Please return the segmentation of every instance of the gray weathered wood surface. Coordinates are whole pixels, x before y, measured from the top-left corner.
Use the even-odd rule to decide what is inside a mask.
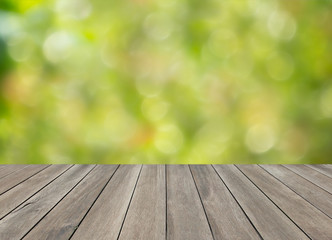
[[[212,231],[214,235],[214,239],[260,239],[258,234],[236,201],[228,190],[226,186],[215,172],[212,166],[207,165],[195,165],[190,167],[192,171],[197,187],[207,214],[208,220],[211,226]]]
[[[142,169],[141,175],[138,181],[137,187],[130,205],[127,216],[122,229],[119,239],[135,239],[139,240],[152,239],[165,239],[166,233],[166,190],[165,185],[166,179],[165,170],[165,166],[161,165],[145,165]]]
[[[167,167],[167,239],[176,239],[180,240],[185,239],[196,239],[198,240],[203,239],[208,240],[213,238],[205,213],[189,168],[187,165],[172,165]]]
[[[306,179],[296,174],[290,170],[283,166],[275,165],[265,165],[262,167],[275,177],[281,181],[287,186],[299,195],[305,199],[320,210],[331,218],[332,218],[332,195],[328,192]]]
[[[327,164],[321,165],[142,165],[0,165],[0,239],[8,240],[23,239],[66,239],[95,240],[112,239],[116,240],[157,239],[212,239],[272,239],[303,239],[332,240],[332,196],[331,192],[332,178],[332,166]]]
[[[86,239],[97,239],[101,240],[108,239],[117,239],[120,233],[126,214],[128,208],[131,201],[131,198],[135,189],[137,181],[141,168],[141,166],[133,165],[130,166],[126,165],[122,165],[115,173],[110,182],[106,187],[96,203],[93,206],[74,234],[72,238],[77,240]]]

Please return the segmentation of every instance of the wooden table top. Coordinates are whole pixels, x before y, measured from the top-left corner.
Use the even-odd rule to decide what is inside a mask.
[[[243,239],[300,240],[305,239],[332,240],[332,165],[324,165],[0,165],[0,240],[31,239],[31,240],[46,239],[101,240],[105,239],[126,240],[138,239],[147,240],[174,239],[184,240]]]

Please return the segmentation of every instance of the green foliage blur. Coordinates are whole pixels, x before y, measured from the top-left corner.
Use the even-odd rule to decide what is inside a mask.
[[[290,1],[262,0],[93,0],[0,0],[0,163],[194,163],[332,163],[332,0],[295,0]]]

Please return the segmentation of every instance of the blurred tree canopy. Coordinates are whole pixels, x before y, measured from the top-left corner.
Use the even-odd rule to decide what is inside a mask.
[[[313,1],[241,0],[126,0],[122,1],[88,0],[0,0],[0,163],[332,163],[332,2],[328,0]]]

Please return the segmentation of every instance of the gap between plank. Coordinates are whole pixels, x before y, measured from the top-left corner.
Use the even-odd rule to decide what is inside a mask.
[[[8,215],[13,212],[17,210],[17,208],[24,204],[26,202],[31,198],[41,191],[43,189],[49,185],[51,183],[61,176],[63,174],[68,171],[68,170],[74,166],[75,165],[71,165],[71,166],[57,176],[49,182],[44,186],[38,190],[25,200],[17,206],[12,210],[6,214],[1,218],[0,219],[1,220],[3,219]]]
[[[133,192],[130,199],[126,212],[124,216],[124,218],[121,225],[119,233],[117,239],[118,240],[121,234],[121,233],[125,220],[130,207],[130,205],[132,201],[137,185],[143,168],[143,165],[141,165],[141,168],[139,173],[134,187]]]
[[[287,166],[281,165],[283,167],[287,169],[288,170],[289,170],[300,177],[306,180],[307,181],[308,181],[319,188],[323,190],[329,194],[332,195],[332,193],[331,193],[323,188],[319,186],[310,180],[293,171],[292,169],[285,167]]]
[[[27,167],[29,166],[27,165],[21,169],[18,169],[8,173],[8,174],[1,176],[0,179],[1,179],[8,176],[14,173]],[[2,181],[3,180],[1,180],[1,181]]]
[[[259,188],[250,178],[235,165],[234,166],[251,182],[251,183],[263,193],[265,197],[271,201],[283,214],[289,219],[310,239],[312,239],[301,227],[286,214],[276,203]]]
[[[241,205],[235,197],[228,186],[226,184],[215,168],[213,165],[211,165],[214,170],[222,182],[230,193],[231,195],[239,206],[242,211],[250,223],[257,233],[259,237],[263,240],[263,238],[255,226],[252,222],[251,220],[244,210]]]
[[[188,166],[188,167],[190,171],[193,181],[195,185],[196,190],[198,194],[201,204],[203,208],[203,210],[205,214],[205,216],[209,226],[211,234],[212,234],[212,238],[215,240],[214,234],[213,233],[212,228],[207,215],[202,199],[197,186],[196,182],[192,173],[192,171],[189,165]]]
[[[332,177],[326,174],[318,169],[317,169],[313,167],[309,164],[307,164],[303,165],[311,169],[324,175],[332,179]]]
[[[114,175],[117,171],[120,165],[119,164],[113,173],[110,177],[109,179],[101,190],[99,194],[98,194],[96,198],[88,209],[86,213],[85,213],[83,217],[78,224],[77,227],[76,227],[71,235],[68,240],[70,240],[73,236],[85,218],[90,211],[93,206],[100,196],[110,181],[113,177]]]
[[[16,187],[17,186],[22,183],[29,179],[35,175],[39,173],[47,168],[51,166],[52,165],[49,165],[44,168],[33,174],[20,182],[13,186],[1,193],[0,194],[1,195]],[[22,171],[24,169],[23,167]],[[8,174],[7,176],[9,176]]]
[[[93,170],[94,168],[95,170],[96,164],[92,169],[77,182],[63,197],[45,214],[44,215],[39,221],[35,224],[34,225],[27,233],[25,233],[21,239],[21,240],[25,238],[25,237],[30,231],[44,219],[46,215],[54,209],[68,194],[81,182],[82,182],[82,180],[86,178],[86,176],[92,172]]]
[[[284,185],[291,190],[296,194],[302,198],[306,201],[311,205],[317,209],[325,215],[331,219],[332,219],[330,216],[329,216],[319,208],[317,207],[309,201],[306,198],[299,194],[290,187],[287,185],[282,181],[276,177],[268,171],[262,167],[263,166],[257,165],[260,167],[274,178],[276,179]]]

